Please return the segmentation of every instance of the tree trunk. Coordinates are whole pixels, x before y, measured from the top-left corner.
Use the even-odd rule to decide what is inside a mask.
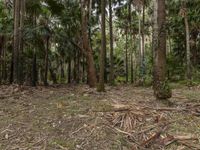
[[[23,83],[24,79],[24,72],[23,63],[24,62],[23,58],[24,60],[23,53],[24,46],[23,41],[23,33],[25,13],[25,0],[20,0],[20,23],[19,27],[20,25],[19,30],[19,79],[20,83]]]
[[[97,82],[96,75],[95,63],[94,60],[93,55],[93,51],[90,45],[88,33],[88,27],[87,29],[88,23],[88,8],[87,10],[88,5],[86,4],[90,1],[85,0],[81,0],[81,13],[82,23],[82,27],[83,49],[85,53],[86,57],[87,65],[88,79],[88,83],[90,87],[95,87]]]
[[[1,68],[3,68],[2,73],[2,77],[5,82],[7,79],[7,71],[6,66],[7,68],[6,57],[7,43],[7,38],[5,35],[4,39],[3,52],[2,56],[3,58],[3,62],[2,63],[3,67]]]
[[[153,86],[154,90],[154,93],[157,99],[166,99],[171,97],[171,93],[170,89],[167,84],[166,73],[166,29],[165,25],[166,21],[165,2],[165,0],[154,0],[154,19],[153,36],[153,40],[154,60],[154,82]]]
[[[77,77],[76,82],[79,83],[80,81],[81,76],[80,69],[80,51],[77,51]]]
[[[83,60],[82,65],[82,81],[84,84],[85,80],[85,58],[83,53],[82,56],[82,62]]]
[[[61,58],[60,63],[60,70],[61,76],[60,74],[61,80],[62,81],[65,77],[64,64],[64,58]]]
[[[70,85],[71,81],[71,58],[69,56],[68,65],[68,82]]]
[[[133,39],[132,30],[133,32],[132,25],[132,15],[131,4],[132,0],[129,0],[128,13],[129,11],[128,15],[129,13],[129,31],[131,35],[130,36],[131,47],[130,50],[130,69],[131,83],[133,83],[133,52],[134,46],[133,41],[134,43]]]
[[[3,64],[4,60],[3,62],[4,47],[4,36],[0,34],[0,84],[3,80]]]
[[[101,40],[101,44],[100,59],[100,73],[99,82],[98,89],[96,89],[100,92],[106,91],[105,90],[105,84],[104,86],[105,79],[104,81],[105,77],[104,79],[105,75],[105,61],[106,57],[105,59],[106,53],[105,55],[106,51],[106,36],[105,25],[106,27],[105,22],[105,0],[101,0],[101,36],[102,34]]]
[[[13,82],[19,84],[19,49],[20,47],[19,48],[20,42],[19,44],[20,40],[19,34],[20,32],[19,28],[20,26],[20,0],[15,0],[14,5],[14,40],[13,55]]]
[[[33,51],[32,62],[32,86],[36,86],[37,80],[37,58],[36,51],[36,47],[33,47]],[[34,11],[33,18],[33,26],[36,27],[37,23],[37,19],[36,14]],[[34,40],[35,45],[36,44],[36,40]],[[35,35],[36,37],[36,32],[34,33]]]
[[[113,85],[114,83],[114,60],[113,49],[114,51],[113,44],[113,18],[112,14],[113,16],[112,12],[113,14],[112,9],[112,0],[109,0],[109,22],[110,36],[110,77],[109,81],[110,79],[110,84]]]
[[[190,44],[190,35],[189,26],[187,12],[186,4],[187,3],[183,2],[184,11],[185,9],[186,11],[184,15],[185,30],[186,36],[186,57],[187,71],[186,76],[187,74],[187,78],[190,82],[192,76],[191,71],[192,71],[191,68],[191,59]]]
[[[126,79],[126,83],[128,83],[128,76],[129,72],[128,67],[128,29],[127,27],[125,32],[127,33],[125,33],[126,35],[125,34],[126,38],[125,51],[125,64],[126,76],[125,74]]]
[[[142,85],[144,83],[145,77],[144,78],[145,72],[145,34],[144,36],[145,28],[145,0],[143,0],[144,4],[143,2],[142,15],[142,22],[141,35],[142,39],[141,48],[141,73]]]
[[[33,54],[32,63],[32,86],[36,86],[37,78],[37,73],[36,62],[37,60],[36,53]]]
[[[45,68],[44,81],[44,85],[47,86],[48,84],[48,80],[47,82],[48,78],[48,58],[49,44],[49,37],[47,37],[46,40],[46,44],[45,57]]]

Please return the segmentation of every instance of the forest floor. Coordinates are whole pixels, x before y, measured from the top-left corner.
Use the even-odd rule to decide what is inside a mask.
[[[46,88],[40,86],[36,88],[26,87],[11,86],[0,86],[0,149],[3,150],[138,150],[157,150],[161,149],[172,150],[185,150],[200,149],[200,87],[189,87],[173,85],[173,97],[169,100],[173,103],[164,103],[154,99],[152,88],[134,87],[130,85],[124,86],[107,87],[107,92],[103,93],[97,93],[95,89],[89,89],[86,85],[72,86],[51,86]]]

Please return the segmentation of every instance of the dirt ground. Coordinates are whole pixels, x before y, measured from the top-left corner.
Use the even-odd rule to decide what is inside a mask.
[[[155,150],[159,149],[168,150],[185,150],[200,149],[200,88],[196,87],[188,88],[188,87],[173,85],[173,98],[169,100],[172,103],[164,103],[155,99],[151,88],[124,86],[107,87],[107,93],[97,93],[95,89],[90,89],[85,85],[76,86],[70,85],[43,87],[40,86],[36,88],[26,87],[13,86],[0,86],[0,149],[3,150],[138,150],[149,149]]]

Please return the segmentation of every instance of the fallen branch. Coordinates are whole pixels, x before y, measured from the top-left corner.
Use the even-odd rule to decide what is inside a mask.
[[[200,150],[200,145],[196,145],[189,143],[185,141],[177,141],[177,143],[181,144],[191,149],[192,150]]]
[[[154,134],[149,138],[145,141],[140,144],[140,145],[144,147],[148,146],[149,148],[150,144],[151,144],[157,139],[158,139],[163,132],[167,129],[167,126],[163,126],[165,127],[162,127],[159,131]]]

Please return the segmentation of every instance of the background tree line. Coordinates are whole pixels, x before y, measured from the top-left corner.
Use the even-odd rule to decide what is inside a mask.
[[[98,86],[98,91],[105,91],[105,83],[112,85],[119,83],[129,83],[139,85],[153,85],[156,97],[161,99],[170,98],[171,92],[168,82],[177,82],[198,83],[200,80],[199,72],[200,62],[200,35],[200,1],[174,0],[74,0],[6,0],[0,0],[0,84],[6,84],[10,83],[33,85],[42,84],[46,85],[54,83],[87,83],[90,87],[94,87]]]

